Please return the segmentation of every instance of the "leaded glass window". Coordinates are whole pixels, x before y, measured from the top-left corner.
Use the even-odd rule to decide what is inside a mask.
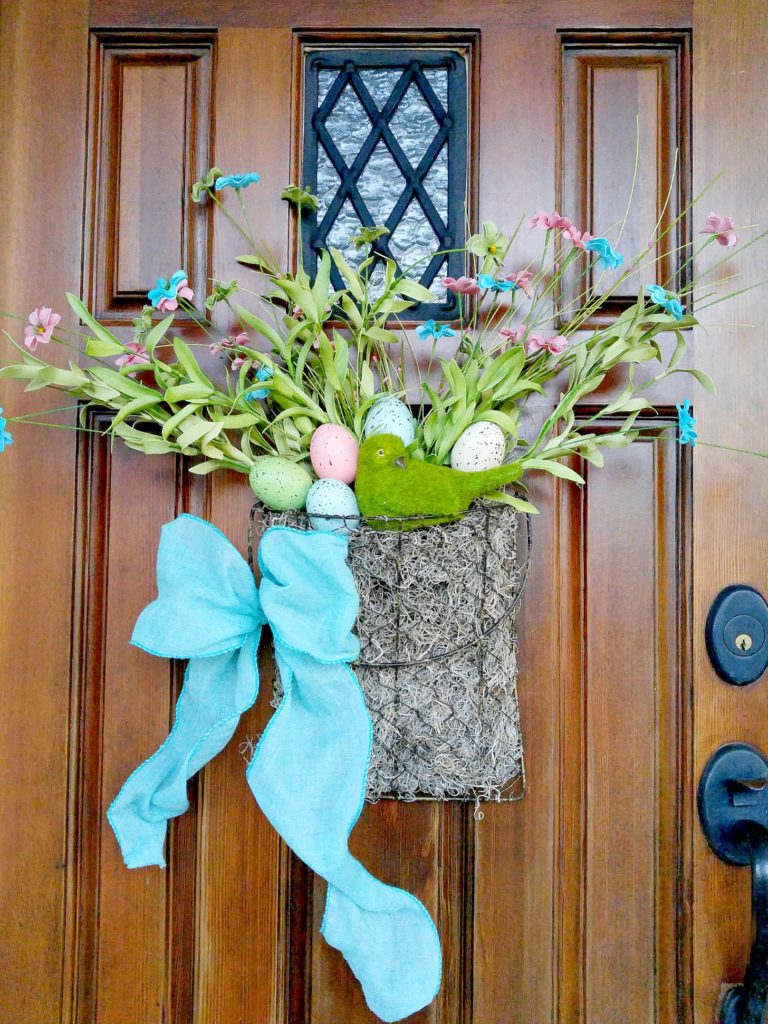
[[[375,242],[375,253],[393,258],[401,271],[421,282],[435,294],[435,303],[423,303],[408,311],[408,318],[451,317],[457,310],[456,297],[441,285],[442,276],[460,276],[464,270],[462,253],[433,256],[434,252],[463,246],[466,214],[467,140],[467,83],[464,57],[454,50],[363,50],[310,51],[306,58],[306,96],[302,182],[320,197],[318,211],[307,217],[303,233],[304,265],[314,273],[319,249],[335,245],[354,266],[364,257],[349,241],[363,226],[384,225],[390,232]],[[370,270],[374,288],[383,278],[383,266],[378,260]],[[334,267],[334,286],[343,287]]]

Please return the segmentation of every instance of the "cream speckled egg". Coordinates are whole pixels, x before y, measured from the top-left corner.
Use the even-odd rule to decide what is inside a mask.
[[[504,459],[506,448],[505,434],[497,424],[481,420],[471,425],[460,435],[451,452],[451,465],[453,469],[468,472],[485,470],[501,465]]]
[[[258,456],[249,474],[249,481],[254,494],[269,508],[277,510],[296,509],[303,509],[309,489],[312,485],[312,479],[308,471],[301,466],[287,459],[276,456]]]
[[[356,477],[359,445],[352,432],[341,426],[328,423],[318,427],[313,434],[310,446],[310,455],[312,466],[318,478],[332,478],[351,485]]]
[[[385,396],[375,401],[368,412],[365,421],[363,433],[365,438],[375,435],[384,434],[391,434],[400,438],[407,447],[415,438],[415,428],[412,414],[406,405],[399,399],[393,396]]]
[[[306,507],[311,526],[316,530],[324,532],[336,532],[342,534],[358,528],[359,524],[359,508],[354,491],[347,485],[341,481],[329,478],[316,480],[310,489],[306,499]]]

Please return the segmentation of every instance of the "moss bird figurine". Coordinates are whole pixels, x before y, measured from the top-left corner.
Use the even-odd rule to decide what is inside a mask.
[[[361,513],[364,517],[383,516],[405,520],[392,524],[376,523],[376,528],[409,530],[454,521],[466,512],[474,499],[493,492],[521,477],[520,464],[511,463],[479,472],[466,472],[428,463],[409,456],[401,439],[388,433],[369,437],[360,448],[355,489]]]

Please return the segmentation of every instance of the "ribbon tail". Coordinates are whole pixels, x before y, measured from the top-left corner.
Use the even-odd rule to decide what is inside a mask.
[[[119,844],[126,867],[133,868],[154,865],[165,867],[163,852],[168,820],[183,813],[188,808],[187,781],[220,751],[233,735],[242,713],[254,703],[258,690],[257,651],[261,629],[257,628],[246,639],[242,647],[225,653],[190,660],[176,710],[174,725],[168,737],[155,753],[132,773],[109,808],[107,816]]]
[[[296,854],[329,884],[327,906],[322,931],[328,942],[342,952],[360,983],[370,1009],[384,1022],[399,1021],[430,1003],[439,989],[441,972],[440,940],[426,908],[411,894],[378,881],[350,854],[347,839],[362,810],[372,734],[371,722],[358,681],[347,664],[327,664],[297,650],[284,648],[276,633],[276,653],[285,695],[263,736],[247,772],[248,783],[266,816]]]

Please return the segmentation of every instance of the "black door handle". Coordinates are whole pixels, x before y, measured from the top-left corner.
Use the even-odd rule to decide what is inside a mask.
[[[720,1024],[764,1024],[768,997],[768,760],[763,753],[748,744],[732,743],[719,748],[712,756],[703,771],[698,790],[698,810],[703,831],[711,848],[719,858],[732,865],[750,865],[752,876],[753,941],[743,983],[730,989],[721,1005]]]

